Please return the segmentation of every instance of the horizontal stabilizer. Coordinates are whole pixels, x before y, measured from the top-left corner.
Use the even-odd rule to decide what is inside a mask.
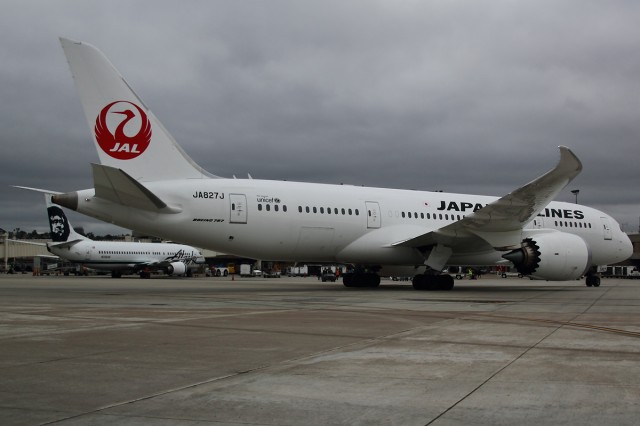
[[[63,248],[70,248],[76,244],[87,240],[86,238],[78,238],[80,239],[75,239],[67,241],[59,242],[55,242],[47,243],[48,247]]]
[[[95,196],[124,206],[155,212],[168,213],[178,213],[181,209],[169,206],[144,186],[121,169],[97,164],[92,164],[93,175],[95,192]]]
[[[15,185],[11,185],[16,188],[28,190],[32,191],[39,192],[47,194],[61,194],[63,193],[55,191],[49,190],[36,188],[21,186]]]

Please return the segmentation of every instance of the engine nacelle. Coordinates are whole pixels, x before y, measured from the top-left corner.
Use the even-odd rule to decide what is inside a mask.
[[[167,266],[167,274],[170,275],[181,275],[185,274],[187,268],[184,262],[173,262]]]
[[[502,256],[513,263],[519,273],[541,279],[553,281],[574,280],[583,276],[591,265],[591,255],[590,248],[583,239],[576,235],[560,232],[551,232],[553,233],[535,234],[522,241],[521,247]]]

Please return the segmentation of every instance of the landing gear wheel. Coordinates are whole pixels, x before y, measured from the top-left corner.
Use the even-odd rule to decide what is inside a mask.
[[[380,282],[380,276],[375,273],[371,273],[367,272],[361,273],[355,272],[357,273],[349,273],[343,274],[343,286],[348,287],[375,288],[379,286]]]
[[[429,288],[427,277],[426,275],[415,275],[412,281],[413,288],[416,290],[428,290]]]
[[[346,287],[352,287],[354,273],[344,273],[342,279],[343,277],[343,285]]]
[[[587,275],[585,281],[587,286],[590,287],[599,287],[600,285],[600,277],[596,275]]]
[[[412,282],[414,289],[419,290],[424,290],[431,291],[436,290],[449,291],[453,289],[454,285],[454,280],[452,276],[446,274],[444,275],[417,275],[414,277]]]
[[[454,285],[454,278],[449,275],[441,275],[437,277],[437,282],[436,289],[439,290],[449,291],[453,289]]]

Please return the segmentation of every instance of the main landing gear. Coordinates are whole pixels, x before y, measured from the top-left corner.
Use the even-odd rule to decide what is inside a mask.
[[[600,277],[594,267],[590,268],[585,277],[585,282],[586,286],[591,287],[599,287],[600,285]]]
[[[593,275],[589,275],[585,277],[586,286],[591,287],[599,287],[600,285],[600,277]]]
[[[453,277],[447,274],[437,275],[421,274],[414,276],[413,281],[412,281],[414,289],[419,290],[446,290],[444,291],[452,290],[454,286],[454,281]]]
[[[380,277],[377,273],[369,272],[355,272],[353,273],[346,273],[342,275],[343,279],[343,285],[346,287],[365,287],[374,288],[379,286],[380,282]]]

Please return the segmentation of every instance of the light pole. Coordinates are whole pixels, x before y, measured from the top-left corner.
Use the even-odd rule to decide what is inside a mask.
[[[572,192],[575,196],[575,204],[578,204],[578,195],[580,191],[579,189],[574,189],[576,190],[571,190],[571,194]]]

